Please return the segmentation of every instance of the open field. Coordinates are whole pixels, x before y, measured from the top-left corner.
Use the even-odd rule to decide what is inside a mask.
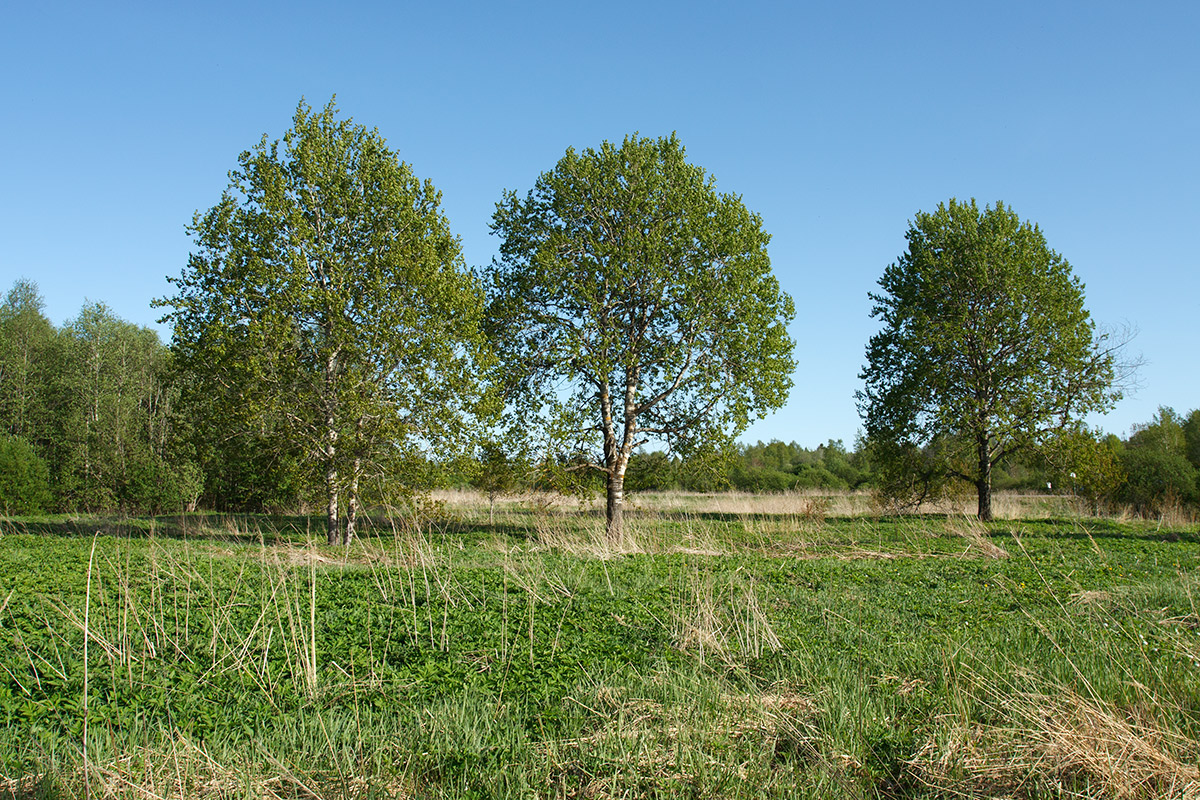
[[[1121,521],[1080,516],[1054,498],[1009,499],[1003,520],[984,526],[958,514],[877,517],[858,496],[648,496],[636,498],[626,542],[608,547],[596,509],[538,500],[487,502],[472,495],[444,494],[420,512],[377,517],[368,536],[346,549],[325,547],[320,522],[298,517],[55,518],[7,520],[0,531],[0,797],[397,797],[406,798],[825,797],[1200,798],[1200,529],[1194,523]]]
[[[762,494],[732,491],[701,493],[679,491],[634,493],[628,496],[628,507],[633,513],[670,514],[767,515],[773,517],[842,517],[879,516],[882,509],[869,491],[799,490],[787,492]],[[1071,496],[1034,494],[1001,493],[995,493],[993,504],[994,515],[1000,519],[1039,519],[1077,515],[1084,507],[1083,502]],[[544,506],[567,510],[590,509],[600,511],[604,506],[604,498],[598,495],[582,503],[577,498],[546,494],[497,499],[496,508],[517,511]],[[461,517],[473,517],[487,508],[487,502],[475,490],[446,490],[433,493],[433,499],[449,508]],[[970,493],[922,508],[925,513],[949,515],[975,515],[977,499],[974,494]],[[1181,516],[1180,523],[1191,522],[1189,518]]]

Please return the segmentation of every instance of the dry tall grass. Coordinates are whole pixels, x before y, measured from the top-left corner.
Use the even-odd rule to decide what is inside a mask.
[[[1008,721],[987,726],[960,719],[944,726],[941,741],[927,743],[910,762],[921,781],[940,796],[1016,798],[1045,795],[1083,800],[1157,800],[1161,798],[1200,799],[1199,743],[1172,732],[1172,725],[1164,720],[1166,704],[1146,704],[1138,709],[1122,708],[1109,701],[1084,696],[1064,684],[1047,687],[1047,691],[1019,691],[1017,685],[1035,682],[1029,675],[1019,680],[999,682],[977,680],[976,687],[996,718]]]
[[[963,555],[974,555],[986,558],[1007,558],[1009,553],[991,541],[988,529],[977,517],[965,516],[947,519],[946,530],[948,535],[961,537],[965,541],[966,545]]]
[[[871,493],[864,491],[801,490],[791,492],[758,494],[745,492],[702,493],[678,491],[629,493],[626,508],[632,517],[640,513],[663,514],[710,514],[736,517],[744,515],[798,517],[857,517],[878,515],[879,509]],[[1081,508],[1076,498],[1068,496],[999,492],[993,495],[993,514],[998,519],[1039,519],[1080,516]],[[583,498],[540,492],[528,492],[498,499],[495,508],[501,515],[526,514],[532,509],[541,508],[561,513],[580,512],[601,513],[604,507],[604,497],[599,494]],[[473,489],[436,490],[432,495],[434,501],[469,517],[483,519],[488,517],[490,503],[485,495]],[[975,496],[962,496],[923,506],[920,513],[959,516],[970,516],[976,514]]]

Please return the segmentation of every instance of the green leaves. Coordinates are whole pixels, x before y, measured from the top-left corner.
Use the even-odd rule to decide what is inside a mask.
[[[316,112],[302,102],[283,141],[263,141],[240,156],[220,203],[196,218],[191,230],[198,248],[175,283],[180,293],[162,302],[174,309],[166,318],[175,324],[174,349],[196,380],[193,396],[207,421],[206,438],[249,437],[270,429],[272,447],[291,450],[284,460],[311,465],[301,482],[324,481],[332,537],[342,490],[358,494],[360,478],[405,482],[405,469],[422,451],[450,455],[460,448],[479,393],[478,368],[487,358],[480,330],[482,288],[463,264],[459,243],[439,209],[440,195],[428,181],[419,181],[376,131],[339,119],[333,102]]]
[[[908,251],[884,271],[872,314],[883,322],[883,329],[870,340],[857,403],[876,450],[910,477],[914,473],[912,448],[938,446],[942,472],[974,482],[980,490],[980,514],[984,515],[991,466],[1008,454],[1046,446],[1054,434],[1079,428],[1086,413],[1109,409],[1120,395],[1114,388],[1114,353],[1097,334],[1083,303],[1083,287],[1066,261],[1047,246],[1043,233],[1001,203],[980,211],[975,203],[952,200],[932,213],[918,213],[908,232]]]
[[[790,383],[792,342],[785,329],[795,310],[771,273],[762,221],[735,196],[717,193],[713,179],[687,160],[676,136],[654,140],[632,136],[618,146],[606,141],[596,150],[568,150],[553,170],[542,174],[525,198],[506,192],[493,217],[493,232],[501,237],[500,257],[487,273],[490,295],[488,324],[504,367],[510,400],[523,406],[522,424],[541,418],[541,428],[560,434],[545,445],[550,453],[586,453],[593,467],[621,478],[632,450],[651,440],[665,440],[674,450],[691,451],[734,438],[753,420],[784,403]]]

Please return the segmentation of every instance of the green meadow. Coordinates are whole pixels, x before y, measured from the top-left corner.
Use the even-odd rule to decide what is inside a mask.
[[[635,499],[621,545],[605,545],[603,511],[559,500],[500,501],[457,495],[372,517],[366,534],[347,547],[328,547],[319,518],[198,515],[153,518],[9,517],[0,529],[0,797],[257,798],[951,798],[1200,798],[1200,525],[1186,520],[1127,521],[1087,516],[1064,502],[1007,500],[996,506],[1007,517],[986,525],[956,513],[880,517],[858,496],[645,496]]]

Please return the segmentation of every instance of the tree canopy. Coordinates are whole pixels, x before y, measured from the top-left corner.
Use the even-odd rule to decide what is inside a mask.
[[[191,223],[196,248],[175,284],[179,293],[161,302],[173,309],[165,318],[174,324],[173,349],[189,377],[190,396],[204,411],[209,441],[235,440],[299,444],[298,452],[282,453],[276,466],[298,460],[323,483],[329,543],[352,539],[362,481],[385,474],[386,469],[420,457],[422,449],[453,450],[463,439],[479,384],[481,287],[462,262],[460,246],[440,208],[440,194],[391,151],[377,131],[339,119],[333,101],[318,112],[301,102],[282,141],[263,140],[240,157],[220,202]],[[348,506],[344,530],[340,517],[343,496]]]
[[[908,249],[881,277],[872,313],[884,327],[870,339],[861,378],[866,384],[857,397],[867,436],[891,479],[883,481],[892,494],[911,493],[919,498],[947,477],[968,481],[977,488],[979,518],[991,519],[991,472],[998,461],[1019,451],[1044,449],[1057,437],[1082,429],[1085,414],[1109,410],[1121,394],[1114,386],[1116,345],[1097,331],[1084,305],[1084,288],[1065,259],[1049,248],[1041,231],[1001,203],[985,208],[951,199],[931,213],[918,213],[907,231]]]
[[[719,193],[703,168],[687,163],[683,146],[675,136],[651,140],[633,135],[618,146],[605,141],[598,149],[569,150],[553,169],[542,174],[526,197],[508,191],[494,213],[492,231],[501,238],[500,255],[489,272],[489,325],[514,401],[522,410],[513,418],[527,431],[539,421],[550,434],[546,444],[550,461],[602,473],[606,483],[609,538],[620,537],[625,474],[632,452],[653,439],[683,453],[720,446],[744,430],[750,421],[784,404],[791,381],[793,344],[785,328],[795,313],[793,304],[772,275],[761,218],[747,209],[739,196]]]

